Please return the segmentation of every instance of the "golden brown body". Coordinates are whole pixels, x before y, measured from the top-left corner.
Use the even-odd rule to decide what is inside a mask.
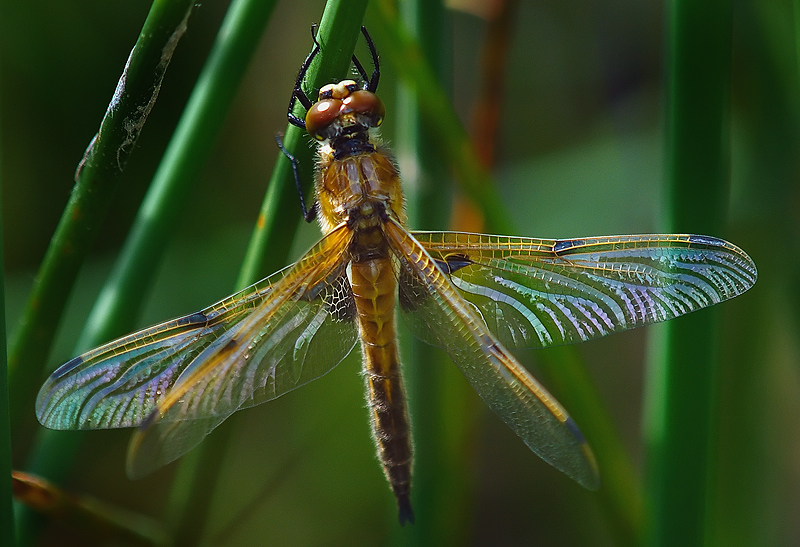
[[[271,400],[329,372],[361,341],[368,403],[378,455],[398,502],[400,523],[414,522],[409,498],[412,452],[395,332],[395,301],[399,300],[409,328],[421,339],[444,348],[489,406],[543,459],[589,489],[599,488],[600,479],[595,458],[573,419],[505,348],[541,347],[583,341],[670,318],[731,298],[749,289],[758,276],[752,260],[738,247],[714,237],[690,235],[641,235],[552,240],[451,232],[408,232],[398,174],[390,155],[378,144],[374,134],[386,112],[375,92],[379,77],[377,52],[364,30],[375,68],[371,77],[355,62],[364,82],[361,88],[349,80],[323,87],[315,104],[301,91],[305,73],[320,48],[318,43],[302,66],[290,104],[289,120],[318,141],[317,203],[308,210],[301,195],[300,204],[307,221],[317,214],[325,236],[293,265],[201,311],[128,335],[70,360],[51,375],[37,396],[37,419],[52,429],[93,429],[138,426],[129,448],[128,474],[138,478],[185,454],[233,412]],[[305,121],[290,113],[297,100],[307,109]]]
[[[392,269],[391,258],[381,258],[351,264],[351,283],[357,309],[363,359],[363,369],[367,387],[367,399],[370,412],[372,433],[385,474],[396,496],[401,515],[412,515],[409,498],[411,475],[412,455],[407,408],[400,367],[395,328],[395,308],[396,282]]]
[[[336,160],[331,152],[321,148],[316,193],[320,209],[320,224],[326,233],[342,222],[349,224],[354,233],[350,249],[350,281],[356,306],[372,433],[384,472],[396,496],[402,520],[414,521],[409,498],[412,461],[412,451],[408,413],[401,372],[395,325],[395,307],[397,291],[397,279],[383,228],[384,221],[389,215],[404,224],[403,200],[397,170],[389,155],[385,151],[362,153]]]

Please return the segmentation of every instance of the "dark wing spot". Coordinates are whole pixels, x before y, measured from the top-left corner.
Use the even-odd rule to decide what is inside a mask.
[[[218,354],[223,354],[232,351],[238,346],[238,342],[236,338],[232,338],[219,350]]]
[[[566,421],[564,423],[573,435],[577,441],[581,444],[586,444],[586,440],[577,425],[571,417],[567,417]]]
[[[444,273],[451,274],[460,269],[474,263],[467,255],[461,254],[452,254],[445,257],[444,260],[436,260],[435,262]]]
[[[160,414],[157,408],[151,412],[142,422],[138,428],[143,431],[149,428],[158,418]]]
[[[178,326],[204,325],[208,323],[208,317],[202,312],[198,312],[181,318],[177,321]]]
[[[78,366],[83,363],[83,357],[79,356],[72,359],[58,368],[52,375],[52,379],[54,380],[59,378]]]
[[[583,245],[586,242],[582,239],[576,239],[574,240],[560,240],[555,243],[554,250],[557,253],[575,247]]]
[[[725,242],[721,239],[710,236],[695,235],[691,235],[689,239],[691,243],[698,243],[707,245],[718,246],[723,246]]]

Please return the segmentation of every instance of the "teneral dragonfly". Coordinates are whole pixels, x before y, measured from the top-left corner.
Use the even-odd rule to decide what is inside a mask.
[[[183,455],[235,411],[271,400],[330,371],[360,342],[372,430],[380,462],[397,499],[400,523],[414,522],[410,501],[412,447],[395,330],[396,306],[417,337],[444,348],[487,404],[543,459],[589,489],[599,488],[598,468],[588,444],[567,412],[516,359],[507,348],[542,347],[585,341],[638,326],[663,321],[734,297],[751,288],[757,277],[755,264],[740,248],[718,238],[695,235],[632,235],[553,240],[453,232],[408,231],[400,179],[391,155],[378,139],[377,130],[384,117],[384,106],[375,93],[379,77],[378,59],[369,35],[363,31],[374,61],[371,76],[353,59],[364,83],[346,80],[323,87],[313,105],[301,88],[306,69],[320,48],[317,44],[301,69],[290,102],[289,121],[305,129],[319,144],[314,206],[303,209],[307,221],[317,215],[324,236],[298,262],[201,311],[132,334],[76,357],[56,370],[39,391],[36,416],[44,426],[56,429],[136,428],[128,456],[128,474],[139,477]],[[290,113],[297,100],[308,110],[304,120]]]

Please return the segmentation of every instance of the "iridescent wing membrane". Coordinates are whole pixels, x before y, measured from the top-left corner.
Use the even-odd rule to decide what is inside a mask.
[[[756,266],[746,253],[732,244],[713,237],[693,235],[631,235],[552,240],[452,232],[412,232],[416,237],[498,339],[509,348],[537,348],[586,341],[612,333],[670,319],[735,297],[752,287],[757,277]],[[429,340],[430,329],[415,329],[417,335]]]
[[[753,285],[757,276],[754,263],[742,250],[720,239],[689,235],[616,236],[570,240],[544,240],[465,233],[407,232],[398,225],[389,225],[388,235],[399,262],[400,305],[406,323],[417,336],[446,350],[482,398],[539,456],[589,489],[600,486],[596,462],[583,436],[565,410],[503,347],[542,347],[582,341],[642,325],[668,319],[737,296]]]
[[[538,455],[589,488],[598,486],[596,463],[584,439],[563,408],[503,347],[539,347],[581,341],[673,317],[728,299],[747,290],[756,281],[755,265],[741,249],[719,239],[697,236],[625,236],[562,240],[544,240],[448,232],[409,232],[392,220],[386,224],[386,233],[397,259],[401,310],[412,331],[423,340],[444,347],[484,400]],[[334,230],[294,265],[206,309],[117,340],[70,361],[48,378],[37,399],[37,418],[51,429],[92,429],[140,426],[131,444],[128,467],[131,476],[142,476],[187,452],[234,411],[273,399],[328,372],[351,351],[357,340],[352,293],[346,275],[347,249],[353,233],[344,225]]]
[[[346,277],[346,250],[352,231],[341,225],[308,252],[299,262],[200,312],[158,325],[108,344],[76,358],[56,370],[41,389],[37,401],[37,417],[44,426],[54,429],[96,429],[141,426],[131,444],[127,471],[133,476],[142,476],[184,454],[236,410],[271,400],[328,372],[352,350],[357,339],[352,293]]]
[[[588,445],[575,424],[564,409],[538,382],[499,342],[487,328],[474,308],[460,293],[438,260],[434,259],[414,237],[397,223],[387,223],[387,236],[399,262],[400,306],[406,321],[424,339],[444,348],[462,371],[480,396],[520,437],[540,457],[587,488],[597,490],[600,481],[596,461]]]

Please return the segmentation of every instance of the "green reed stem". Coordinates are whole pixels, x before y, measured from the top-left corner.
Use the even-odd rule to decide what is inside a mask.
[[[731,4],[724,0],[674,0],[670,5],[669,30],[667,107],[668,231],[721,235],[726,210],[730,163],[729,126],[731,44]],[[650,445],[650,495],[654,518],[649,540],[650,545],[704,545],[710,501],[709,490],[714,479],[713,460],[716,407],[715,391],[718,375],[716,310],[706,310],[664,325],[663,352],[657,358],[658,364],[650,371],[648,400],[654,402],[646,419]]]
[[[55,330],[80,267],[87,254],[109,206],[121,171],[134,148],[136,140],[157,97],[163,77],[178,41],[185,30],[188,17],[194,5],[194,0],[156,0],[149,13],[96,137],[92,142],[76,174],[76,183],[36,278],[32,292],[22,316],[22,323],[11,346],[9,365],[10,400],[12,424],[23,418],[33,420],[31,411],[44,364],[51,347]]]
[[[217,39],[152,182],[116,264],[91,313],[77,346],[77,351],[82,351],[133,328],[143,300],[141,296],[151,281],[157,265],[181,216],[180,211],[211,149],[251,58],[257,46],[275,3],[258,0],[236,0],[230,7]],[[57,480],[69,466],[84,436],[76,432],[66,436],[44,430],[37,440],[31,467],[37,473]],[[195,502],[203,498],[195,495]]]
[[[446,158],[454,170],[462,190],[480,209],[490,230],[496,233],[509,234],[513,232],[508,215],[497,193],[490,174],[480,162],[472,144],[456,113],[452,104],[440,85],[420,46],[400,23],[398,15],[389,1],[381,0],[373,4],[374,19],[392,47],[385,48],[385,57],[391,67],[419,99],[419,106],[425,126],[436,146],[435,150]]]
[[[466,541],[469,531],[458,518],[468,512],[472,497],[470,490],[469,451],[465,449],[473,421],[464,409],[467,387],[454,376],[460,374],[443,351],[408,335],[401,338],[403,366],[407,383],[414,444],[414,463],[412,487],[412,504],[418,519],[414,525],[395,530],[397,543],[416,545],[460,544]],[[390,115],[396,120],[395,152],[399,161],[410,227],[443,231],[448,228],[452,198],[449,170],[444,162],[440,162],[432,134],[425,130],[418,91],[403,81],[397,91],[397,103]],[[441,88],[450,87],[442,83],[451,80],[452,64],[449,54],[450,34],[449,21],[442,2],[418,0],[399,4],[400,15],[409,31],[418,41],[427,61],[436,75]],[[379,43],[379,51],[387,51],[397,47],[391,40]]]
[[[275,271],[286,264],[293,236],[301,220],[296,189],[289,161],[278,161],[273,171],[264,201],[237,282],[237,290],[244,288],[257,280],[266,271]],[[209,438],[182,461],[170,500],[171,520],[175,523],[176,536],[188,544],[198,543],[202,533],[218,476],[224,460],[225,447],[233,432],[234,420],[227,420]],[[312,91],[331,81],[342,79],[347,72],[366,8],[366,1],[328,1],[316,36],[322,48],[307,74],[308,87],[303,88],[313,97]],[[304,173],[314,164],[302,130],[289,125],[283,145],[300,161]],[[309,174],[302,182],[310,182],[314,178]],[[294,113],[301,116],[305,113],[297,108]]]
[[[260,212],[237,283],[241,289],[285,265],[292,239],[300,220],[300,210],[297,193],[290,162],[281,155],[272,174]],[[328,0],[321,19],[317,39],[322,48],[306,74],[304,89],[312,103],[316,98],[317,90],[323,85],[345,78],[356,43],[361,35],[360,30],[367,4],[367,0]],[[283,145],[297,160],[307,206],[313,202],[311,191],[314,165],[313,148],[309,146],[305,131],[288,123],[283,136]],[[305,118],[305,112],[299,102],[295,105],[294,114],[301,118]],[[285,222],[287,217],[294,221]],[[290,98],[286,95],[287,106]]]
[[[158,262],[180,217],[179,211],[188,196],[219,129],[270,13],[271,4],[249,0],[250,10],[242,9],[243,2],[236,3],[239,10],[231,10],[238,16],[228,18],[221,29],[218,41],[188,103],[136,218],[116,264],[92,311],[76,348],[80,352],[133,328],[140,311],[142,293],[151,281]],[[59,475],[70,466],[63,453],[46,444],[34,456],[33,471],[52,478]],[[245,26],[246,32],[226,32],[237,22]],[[74,433],[68,436],[56,435],[60,438],[77,439],[81,435]]]
[[[475,151],[449,100],[434,76],[434,72],[422,53],[421,48],[401,24],[398,15],[387,2],[381,1],[374,4],[372,13],[379,32],[387,37],[392,46],[384,50],[389,65],[415,93],[425,122],[425,126],[445,164],[453,166],[460,187],[484,216],[490,230],[496,233],[515,233],[513,223],[502,204],[490,175],[478,159],[480,155]],[[642,536],[643,520],[642,495],[638,480],[631,478],[635,475],[634,466],[577,350],[566,346],[542,351],[539,355],[541,368],[552,384],[559,387],[555,394],[564,401],[578,423],[599,424],[593,430],[584,426],[584,431],[594,450],[599,464],[603,485],[597,495],[599,504],[603,507],[611,529],[623,544],[633,544]]]
[[[16,544],[15,535],[11,473],[12,469],[11,435],[11,423],[9,413],[9,394],[7,357],[5,307],[5,282],[3,262],[3,240],[2,233],[0,229],[0,312],[0,365],[0,474],[3,478],[0,482],[0,544],[12,546]],[[0,222],[2,219],[2,200],[0,200]],[[2,161],[2,150],[0,150],[0,161]]]

